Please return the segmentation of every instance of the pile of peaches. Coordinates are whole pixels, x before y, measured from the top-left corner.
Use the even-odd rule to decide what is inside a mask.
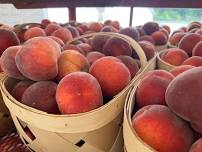
[[[27,26],[17,25],[12,28],[0,28],[0,50],[1,56],[0,63],[3,71],[7,76],[19,80],[12,88],[8,90],[13,97],[21,103],[31,107],[51,114],[73,114],[87,112],[97,108],[108,102],[126,87],[139,70],[141,65],[138,57],[133,48],[126,42],[116,37],[103,35],[97,35],[90,38],[82,38],[78,40],[73,39],[85,34],[99,32],[117,32],[131,37],[139,43],[145,53],[148,60],[154,57],[155,53],[155,44],[159,44],[155,38],[164,33],[169,33],[168,28],[159,27],[157,23],[150,22],[140,27],[135,28],[129,27],[125,28],[121,28],[118,21],[106,20],[104,24],[96,22],[84,23],[70,22],[66,24],[59,24],[45,19],[39,24],[25,24]]]
[[[169,41],[173,48],[168,49],[164,51],[165,52],[161,54],[161,59],[168,63],[169,64],[175,66],[179,66],[182,70],[184,69],[191,68],[195,66],[202,66],[202,23],[198,22],[193,22],[189,24],[188,27],[183,27],[173,33],[170,37]]]
[[[184,27],[179,31],[172,34],[169,40],[172,45],[178,46],[178,48],[171,48],[166,50],[161,57],[165,61],[170,64],[176,66],[173,70],[169,71],[161,70],[153,70],[144,75],[144,76],[137,88],[136,92],[133,94],[136,105],[132,117],[132,125],[138,136],[146,143],[158,152],[202,152],[202,78],[202,39],[201,30],[202,24],[198,22],[193,22],[186,28]]]

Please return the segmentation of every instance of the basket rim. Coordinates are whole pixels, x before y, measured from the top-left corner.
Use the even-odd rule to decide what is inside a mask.
[[[141,83],[143,76],[139,80],[137,84],[133,86],[128,94],[128,96],[124,106],[124,124],[123,131],[127,129],[134,138],[138,138],[136,139],[145,147],[151,151],[148,152],[158,152],[154,149],[141,139],[137,133],[132,126],[132,116],[131,118],[132,111],[134,107],[133,105],[133,108],[131,104],[134,103],[135,105],[135,101],[134,99],[135,93],[139,84]],[[126,142],[126,136],[124,132],[123,136],[124,134],[124,142],[125,144]],[[126,152],[127,150],[126,143],[125,146]]]
[[[158,61],[165,65],[171,67],[169,68],[174,68],[177,67],[168,63],[163,60],[162,61],[161,55],[164,53],[168,52],[170,50],[166,49],[164,50],[162,50],[162,51],[158,53],[157,58]]]

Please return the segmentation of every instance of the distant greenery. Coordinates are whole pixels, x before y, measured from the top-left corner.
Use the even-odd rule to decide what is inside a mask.
[[[152,10],[154,11],[153,13],[155,22],[156,21],[183,21],[187,22],[196,21],[202,21],[202,9],[168,9],[160,8],[156,8]]]

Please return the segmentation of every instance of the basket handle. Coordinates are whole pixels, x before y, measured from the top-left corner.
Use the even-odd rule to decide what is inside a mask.
[[[79,40],[83,38],[87,38],[95,36],[113,36],[117,38],[119,38],[123,40],[129,44],[136,52],[138,56],[140,59],[141,64],[141,68],[144,68],[147,63],[147,60],[144,52],[140,46],[135,40],[128,36],[122,34],[111,32],[101,32],[97,33],[93,33],[87,34],[77,37],[72,40],[67,42],[66,44],[70,44],[75,41]]]

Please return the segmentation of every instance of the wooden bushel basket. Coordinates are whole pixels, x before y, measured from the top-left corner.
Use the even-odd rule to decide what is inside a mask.
[[[175,66],[168,63],[162,60],[161,57],[163,54],[167,52],[167,50],[165,50],[160,52],[159,52],[157,56],[157,65],[158,69],[162,69],[168,71],[173,70],[171,69],[175,68]]]
[[[2,95],[0,92],[0,137],[1,137],[7,134],[8,133],[13,131],[14,129],[15,128],[11,117],[9,111],[6,106],[3,100]],[[4,73],[0,73],[0,82],[4,77]]]
[[[138,79],[135,84],[133,88],[131,88],[127,95],[125,104],[124,109],[124,118],[123,127],[124,145],[124,152],[157,152],[149,146],[143,141],[140,138],[135,131],[132,126],[132,115],[135,104],[135,97],[134,95],[138,86],[141,81],[142,77],[143,79],[144,74],[142,74]],[[147,71],[151,69],[151,67],[147,66],[149,67],[145,67],[146,72]]]
[[[139,77],[144,72],[144,67],[152,63],[154,69],[155,66],[156,56],[148,62],[146,60],[145,54],[139,45],[133,39],[123,35],[115,33],[95,33],[82,36],[73,40],[74,41],[83,38],[91,37],[97,35],[108,35],[117,37],[127,42],[136,50],[141,62],[141,67],[135,78],[132,79],[130,84],[110,101],[108,103],[97,109],[84,113],[68,115],[59,115],[47,114],[47,113],[27,106],[17,101],[8,93],[8,88],[16,81],[12,79],[6,78],[1,82],[1,89],[4,101],[6,105],[11,113],[14,122],[20,136],[23,141],[28,147],[31,150],[38,152],[122,152],[123,150],[122,122],[123,116],[123,109],[126,97],[129,90],[133,84],[137,81]]]

